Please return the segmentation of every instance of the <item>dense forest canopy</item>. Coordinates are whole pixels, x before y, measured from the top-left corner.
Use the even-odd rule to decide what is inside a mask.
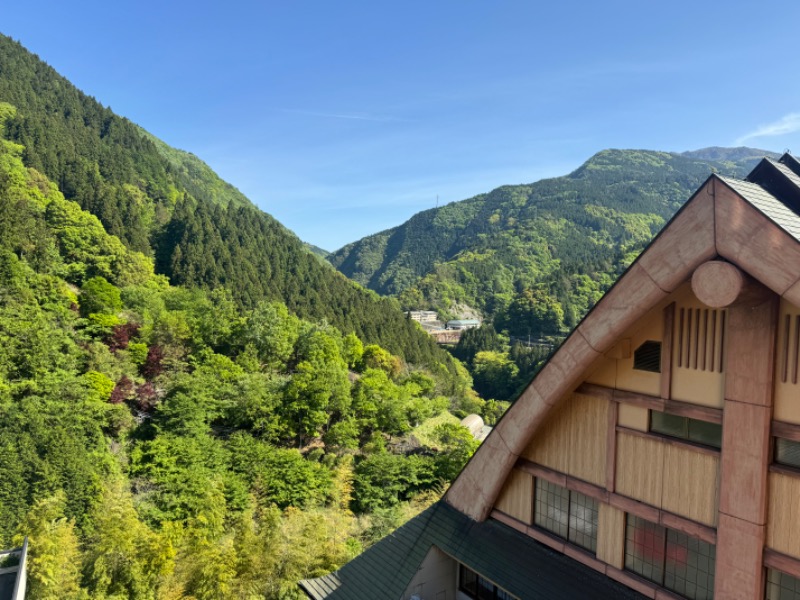
[[[155,272],[152,258],[127,246],[106,231],[100,220],[63,195],[49,178],[23,163],[24,146],[0,140],[0,446],[0,543],[7,547],[30,537],[29,595],[42,599],[113,598],[298,598],[296,580],[333,570],[440,493],[474,451],[477,443],[456,417],[482,408],[483,403],[470,392],[468,379],[456,390],[449,372],[412,365],[377,344],[364,344],[352,330],[344,333],[327,322],[301,319],[282,302],[259,300],[247,309],[225,288],[176,287]],[[0,103],[0,121],[15,118],[15,107]]]
[[[29,595],[42,599],[115,598],[299,598],[297,580],[331,571],[437,497],[478,445],[458,419],[476,411],[493,420],[503,409],[476,396],[467,372],[402,313],[396,300],[383,299],[342,276],[191,154],[172,149],[82,93],[14,41],[0,35],[0,442],[0,544],[8,548],[30,537]]]
[[[0,34],[0,100],[17,108],[5,120],[3,131],[7,139],[21,145],[24,164],[52,180],[65,197],[97,217],[107,232],[117,237],[127,247],[155,259],[156,272],[169,276],[171,282],[211,290],[224,285],[240,307],[251,309],[263,300],[283,302],[298,316],[313,320],[323,319],[343,331],[354,331],[364,343],[377,343],[411,363],[446,372],[454,388],[459,385],[458,368],[450,358],[400,312],[398,302],[376,296],[336,273],[309,251],[300,240],[269,215],[255,208],[238,190],[220,179],[194,155],[171,148],[81,92],[40,59],[9,38]]]

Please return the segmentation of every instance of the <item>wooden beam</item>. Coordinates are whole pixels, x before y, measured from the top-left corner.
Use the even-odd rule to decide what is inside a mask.
[[[771,426],[771,435],[793,441],[800,442],[800,425],[799,425],[776,421],[772,421]]]
[[[786,555],[771,549],[765,547],[763,555],[763,562],[766,567],[780,571],[796,578],[800,578],[800,560]]]

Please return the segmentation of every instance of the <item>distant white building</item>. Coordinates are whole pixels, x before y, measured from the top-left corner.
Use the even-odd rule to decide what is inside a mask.
[[[436,321],[438,317],[436,311],[408,311],[408,315],[411,319],[421,323],[425,322],[429,322]]]
[[[451,320],[446,323],[446,329],[455,330],[464,330],[474,328],[480,326],[480,321],[473,319],[463,319],[459,320]]]

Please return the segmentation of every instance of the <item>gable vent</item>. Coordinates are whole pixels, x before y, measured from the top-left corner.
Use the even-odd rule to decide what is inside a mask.
[[[647,371],[657,373],[661,373],[661,342],[648,340],[639,346],[634,353],[634,361],[633,368],[637,370]]]
[[[800,315],[785,315],[782,325],[783,329],[783,341],[780,358],[780,375],[782,383],[787,383],[798,384],[798,369],[800,362]]]
[[[726,311],[722,309],[688,308],[679,308],[676,321],[677,359],[677,366],[686,369],[715,372],[719,373],[723,371],[724,358],[723,353],[725,334]]]

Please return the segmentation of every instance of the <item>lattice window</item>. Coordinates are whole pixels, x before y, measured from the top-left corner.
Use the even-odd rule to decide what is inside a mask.
[[[598,505],[596,500],[578,492],[569,490],[563,487],[538,478],[536,482],[534,520],[536,525],[589,551],[595,552],[597,543]]]
[[[721,448],[722,436],[722,428],[721,424],[680,416],[658,411],[650,410],[650,431],[664,435],[698,443],[716,448]]]
[[[675,323],[675,336],[677,352],[677,367],[681,368],[721,373],[724,365],[724,347],[727,312],[723,310],[702,308],[678,308]]]
[[[712,600],[715,565],[715,546],[675,530],[660,526],[628,513],[627,518],[625,553],[625,568],[663,587],[693,600]]]
[[[798,383],[800,360],[800,315],[785,315],[782,324],[782,337],[783,341],[779,361],[781,382],[796,384]]]
[[[800,600],[800,579],[773,569],[768,569],[767,573],[766,600]]]
[[[775,452],[774,461],[778,464],[800,468],[800,442],[783,438],[775,438]]]

